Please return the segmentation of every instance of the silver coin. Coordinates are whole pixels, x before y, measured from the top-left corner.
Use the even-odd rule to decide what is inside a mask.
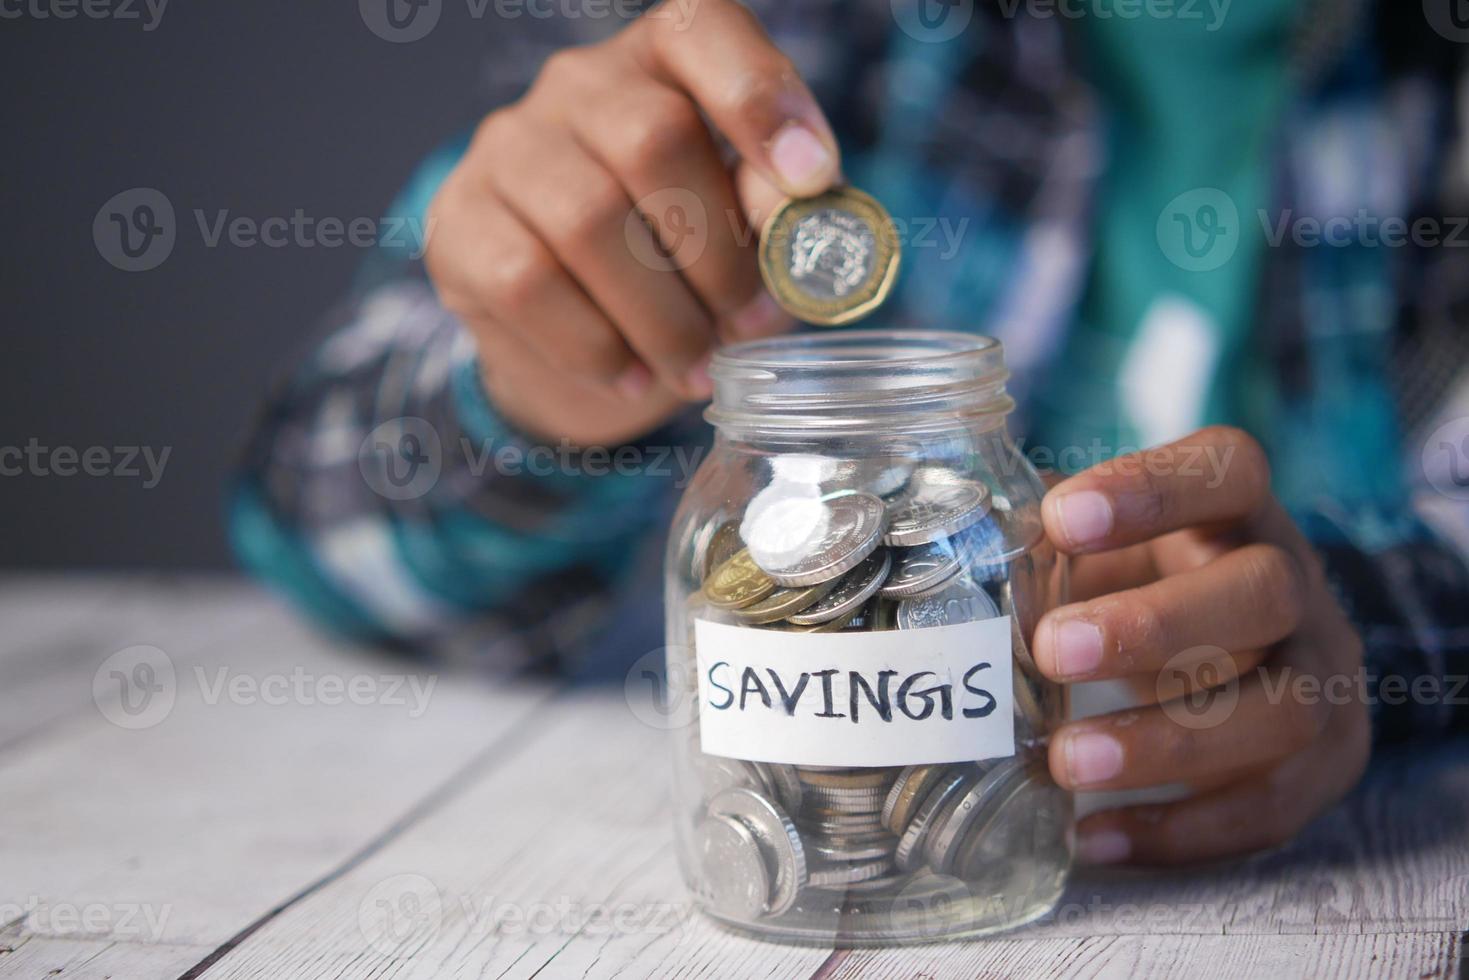
[[[1001,580],[1007,577],[1009,556],[1006,551],[1007,546],[1002,532],[992,518],[992,514],[984,517],[977,523],[945,540],[959,557],[962,566],[972,579],[978,582]]]
[[[812,836],[813,840],[825,840],[874,833],[885,829],[873,815],[867,815],[848,823],[831,818],[816,820],[803,820],[798,823],[798,827]]]
[[[1071,798],[1054,783],[1040,765],[1029,766],[1004,797],[996,802],[989,818],[971,827],[955,861],[957,875],[973,883],[977,891],[1003,890],[1004,894],[1019,894],[1025,889],[1020,885],[1032,875],[1032,869],[1064,867],[1068,862],[1068,828],[1071,818]]]
[[[1026,673],[1037,678],[1042,677],[1029,652],[1028,646],[1039,618],[1033,611],[1034,602],[1032,591],[1039,586],[1033,576],[1033,565],[1028,555],[1012,563],[1011,575],[1001,584],[1000,606],[1003,613],[1012,617],[1013,646],[1015,659]],[[1032,572],[1028,574],[1023,566],[1031,566]]]
[[[918,465],[918,460],[912,455],[893,455],[859,461],[854,479],[858,488],[881,497],[887,497],[900,491],[908,484]]]
[[[949,873],[960,846],[971,827],[992,815],[994,805],[1019,781],[1024,779],[1024,768],[1012,757],[991,766],[982,775],[968,783],[962,793],[958,795],[934,818],[932,827],[924,842],[924,853],[930,868],[937,873]]]
[[[872,276],[878,251],[875,231],[863,216],[838,208],[822,208],[801,217],[794,223],[787,275],[807,294],[825,300],[844,299]]]
[[[755,836],[768,860],[775,868],[774,883],[769,895],[768,914],[779,915],[788,910],[794,903],[806,880],[807,866],[803,842],[793,823],[779,807],[763,795],[747,789],[732,789],[718,795],[709,804],[709,816],[732,817],[745,824]]]
[[[892,570],[880,591],[882,598],[899,599],[928,593],[941,587],[959,574],[962,568],[960,556],[947,541],[939,541],[906,549],[899,553]]]
[[[799,625],[817,625],[836,620],[850,613],[857,613],[868,600],[881,588],[889,573],[892,562],[891,553],[882,548],[868,556],[860,564],[845,575],[827,595],[805,609],[788,617],[789,622]]]
[[[831,861],[868,861],[891,856],[897,846],[897,839],[884,830],[866,835],[853,835],[849,837],[832,837],[812,842],[811,848],[814,854]]]
[[[731,788],[764,788],[765,782],[753,764],[740,760],[696,752],[692,758],[698,782],[702,789],[704,799],[709,799]]]
[[[812,869],[809,876],[809,887],[827,889],[844,887],[881,877],[893,869],[893,862],[888,857],[867,862],[855,863],[843,863],[821,866]]]
[[[747,763],[759,778],[759,786],[755,788],[767,795],[773,795],[775,791],[774,777],[770,764],[758,761],[752,761]]]
[[[871,902],[875,893],[881,893],[899,888],[908,876],[896,873],[895,869],[890,869],[889,873],[865,881],[850,883],[843,888],[848,895],[860,895],[865,902]],[[877,938],[887,938],[884,929]]]
[[[883,523],[888,513],[879,497],[854,491],[821,498],[821,505],[827,508],[826,528],[801,551],[774,567],[761,564],[761,569],[779,584],[784,586],[817,585],[848,573],[875,551],[883,538]],[[751,533],[761,533],[762,522],[758,522]],[[755,545],[746,538],[751,546],[751,554],[755,554]]]
[[[897,605],[897,624],[900,629],[915,629],[978,621],[998,617],[1001,611],[992,598],[980,587],[962,579],[937,594],[903,600]]]
[[[935,816],[970,780],[970,775],[963,772],[954,772],[938,784],[923,800],[901,836],[895,853],[896,863],[901,870],[911,871],[920,866],[923,858],[922,845]]]
[[[942,468],[930,466],[916,471],[908,485],[890,504],[887,530],[884,535],[884,542],[890,545],[909,546],[924,544],[957,534],[977,524],[989,510],[989,490],[982,484]]]
[[[866,789],[839,789],[808,785],[804,789],[803,801],[807,810],[825,809],[843,812],[879,812],[889,789],[885,786]]]
[[[803,796],[803,787],[794,767],[781,764],[768,764],[769,781],[777,801],[783,806],[787,813],[795,813],[800,809]]]
[[[1023,724],[1032,741],[1045,735],[1048,727],[1045,712],[1040,698],[1033,687],[1036,683],[1023,671],[1013,671],[1013,685],[1015,700],[1015,715],[1019,723]]]
[[[742,822],[731,817],[717,816],[706,820],[701,827],[699,847],[703,886],[710,904],[715,911],[739,920],[752,920],[765,912],[770,895],[770,875],[759,845],[752,831]]]

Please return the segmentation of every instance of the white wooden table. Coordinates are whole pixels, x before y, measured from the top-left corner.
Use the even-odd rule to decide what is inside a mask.
[[[224,977],[883,976],[1469,976],[1469,744],[1381,760],[1360,792],[1284,852],[1191,875],[1080,875],[1052,920],[1001,940],[860,951],[774,945],[729,935],[690,911],[670,847],[663,734],[634,717],[621,687],[502,684],[448,674],[415,691],[404,680],[405,664],[323,640],[260,592],[233,579],[0,578],[0,977]]]

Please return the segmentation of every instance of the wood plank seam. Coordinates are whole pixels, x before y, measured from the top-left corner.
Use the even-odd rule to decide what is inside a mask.
[[[479,777],[514,758],[535,740],[529,726],[518,726],[494,739],[439,787],[426,796],[337,867],[305,887],[240,930],[193,967],[179,976],[177,980],[195,980],[236,947],[288,909],[339,879],[380,851],[403,833],[452,800]],[[543,702],[548,708],[563,697],[569,688],[563,686],[550,693]]]

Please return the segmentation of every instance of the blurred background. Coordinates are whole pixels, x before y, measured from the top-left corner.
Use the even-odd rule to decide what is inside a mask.
[[[367,250],[355,245],[231,244],[228,233],[208,244],[220,220],[306,217],[375,220],[425,153],[477,118],[475,92],[496,24],[494,18],[473,19],[467,4],[445,4],[436,30],[412,43],[390,43],[369,30],[354,3],[173,3],[115,0],[93,6],[108,16],[40,17],[15,0],[0,21],[0,73],[6,94],[0,157],[7,223],[0,262],[0,307],[6,356],[0,359],[0,444],[78,471],[74,476],[45,476],[13,454],[0,461],[0,513],[4,513],[0,564],[6,567],[225,568],[231,561],[221,522],[222,496],[241,440],[270,380],[349,285]],[[138,187],[163,193],[175,211],[176,238],[165,260],[148,271],[125,272],[104,258],[93,239],[93,222],[112,197]],[[85,475],[80,462],[90,449],[95,471],[108,453],[110,476]]]

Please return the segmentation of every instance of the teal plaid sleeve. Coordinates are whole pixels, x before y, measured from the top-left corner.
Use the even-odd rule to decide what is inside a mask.
[[[667,459],[694,459],[683,447],[643,445],[597,450],[539,444],[500,419],[483,391],[474,350],[462,328],[421,281],[402,279],[376,287],[347,309],[327,338],[270,402],[248,449],[231,516],[234,541],[244,563],[329,627],[352,635],[510,666],[570,649],[615,591],[617,582],[668,516],[676,472]]]

